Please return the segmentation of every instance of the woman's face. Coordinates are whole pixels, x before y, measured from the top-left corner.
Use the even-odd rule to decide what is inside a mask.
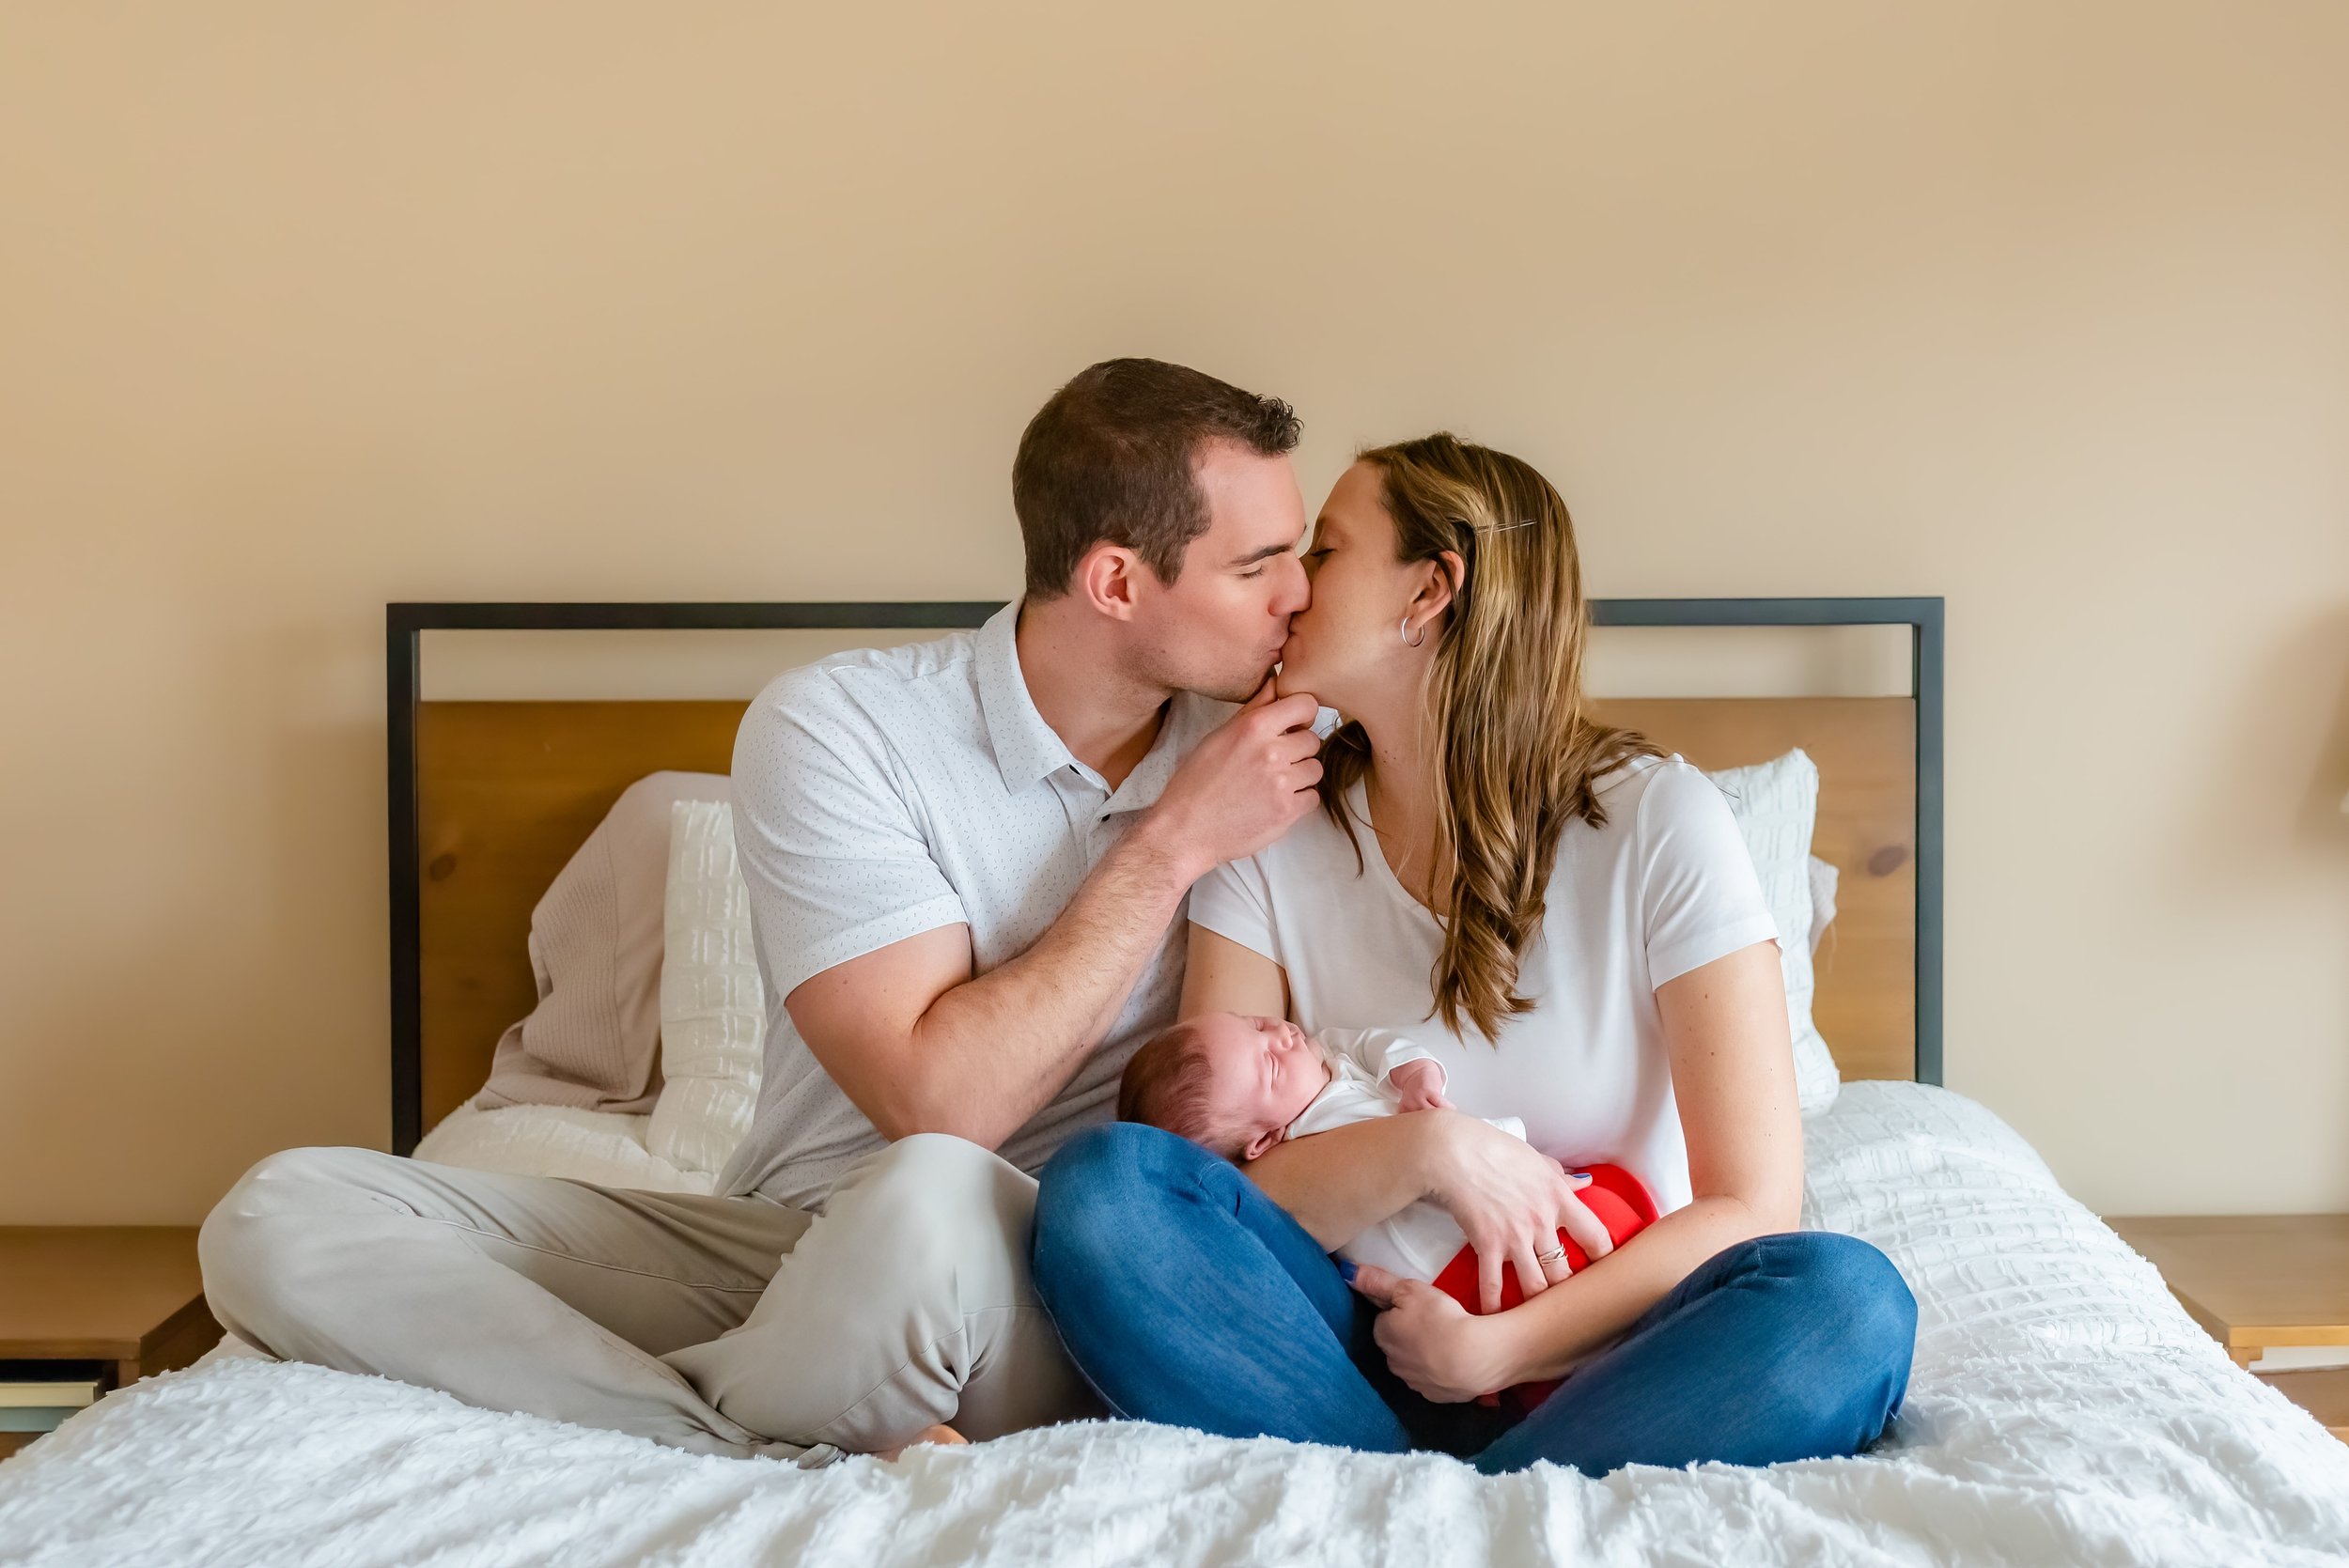
[[[1402,637],[1402,621],[1429,573],[1426,564],[1398,562],[1396,529],[1384,505],[1380,471],[1367,463],[1356,463],[1340,477],[1321,508],[1305,564],[1311,586],[1310,604],[1291,618],[1275,689],[1281,696],[1302,691],[1348,717],[1361,712],[1366,701],[1417,676],[1437,630],[1433,626],[1413,628],[1423,643],[1421,651],[1407,647]]]

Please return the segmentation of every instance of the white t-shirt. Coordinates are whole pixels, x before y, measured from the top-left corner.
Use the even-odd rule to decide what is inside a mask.
[[[1676,756],[1636,758],[1599,779],[1596,791],[1610,820],[1600,829],[1576,819],[1562,831],[1543,928],[1521,956],[1517,990],[1536,1007],[1503,1025],[1497,1044],[1473,1032],[1458,1040],[1431,1021],[1433,968],[1442,941],[1439,920],[1399,885],[1379,849],[1359,784],[1349,796],[1363,868],[1346,832],[1318,809],[1262,854],[1221,867],[1193,887],[1189,919],[1271,959],[1286,971],[1294,1021],[1308,1031],[1386,1027],[1408,1030],[1447,1070],[1446,1097],[1468,1115],[1521,1117],[1532,1146],[1570,1166],[1614,1162],[1637,1175],[1665,1213],[1689,1203],[1691,1182],[1654,989],[1679,975],[1778,934],[1749,855],[1723,796],[1696,768]]]

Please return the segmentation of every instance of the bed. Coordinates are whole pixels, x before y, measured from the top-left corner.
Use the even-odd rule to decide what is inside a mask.
[[[435,1391],[272,1360],[229,1343],[194,1368],[118,1391],[0,1468],[0,1561],[50,1563],[2349,1563],[2349,1447],[2234,1364],[2167,1295],[2156,1273],[2062,1189],[2028,1144],[1988,1110],[1939,1087],[1937,641],[1934,690],[1886,698],[1700,700],[1622,711],[1702,764],[1753,762],[1792,740],[1818,759],[1817,850],[1841,869],[1846,889],[1816,980],[1816,1016],[1844,1080],[1829,1104],[1807,1116],[1804,1224],[1848,1231],[1883,1248],[1916,1289],[1921,1322],[1908,1404],[1890,1438],[1866,1457],[1754,1468],[1627,1469],[1598,1482],[1550,1467],[1487,1479],[1441,1455],[1370,1456],[1268,1440],[1232,1441],[1131,1422],[1093,1422],[1033,1432],[970,1449],[918,1449],[894,1465],[856,1457],[816,1471],[682,1454],[618,1435],[474,1409]],[[655,767],[723,767],[726,704],[431,704],[402,692],[395,659],[393,839],[406,879],[395,878],[395,1091],[430,1158],[654,1187],[706,1188],[708,1177],[651,1153],[642,1115],[464,1103],[488,1060],[484,1030],[528,999],[490,934],[510,924],[623,782]],[[1685,617],[1857,614],[1885,602],[1685,601]]]

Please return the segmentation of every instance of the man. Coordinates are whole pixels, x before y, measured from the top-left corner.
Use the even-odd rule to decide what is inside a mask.
[[[1311,698],[1272,699],[1265,681],[1307,586],[1297,554],[1305,515],[1289,458],[1299,427],[1288,406],[1171,364],[1122,359],[1091,366],[1053,396],[1023,434],[1012,479],[1026,556],[1026,596],[978,630],[895,650],[843,655],[778,677],[749,708],[735,752],[736,830],[768,999],[768,1060],[757,1117],[714,1196],[655,1194],[461,1171],[352,1149],[291,1150],[257,1165],[209,1217],[200,1240],[208,1295],[225,1325],[274,1354],[441,1388],[474,1404],[629,1431],[689,1451],[824,1463],[845,1452],[886,1452],[923,1437],[986,1436],[1097,1410],[1031,1287],[1025,1256],[1038,1166],[1077,1127],[1107,1117],[1126,1057],[1172,1017],[1180,981],[1179,919],[1190,884],[1216,863],[1261,849],[1313,806],[1318,769]]]

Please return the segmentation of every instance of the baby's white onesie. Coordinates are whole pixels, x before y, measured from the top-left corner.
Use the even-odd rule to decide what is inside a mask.
[[[1434,1053],[1393,1029],[1330,1029],[1315,1035],[1332,1069],[1331,1081],[1283,1133],[1287,1140],[1398,1112],[1400,1096],[1386,1079],[1395,1067],[1413,1060],[1435,1060]],[[1355,1236],[1337,1250],[1352,1262],[1381,1267],[1400,1276],[1431,1282],[1465,1244],[1465,1235],[1444,1208],[1423,1199]],[[1525,1125],[1517,1118],[1488,1118],[1490,1124],[1522,1140]]]

